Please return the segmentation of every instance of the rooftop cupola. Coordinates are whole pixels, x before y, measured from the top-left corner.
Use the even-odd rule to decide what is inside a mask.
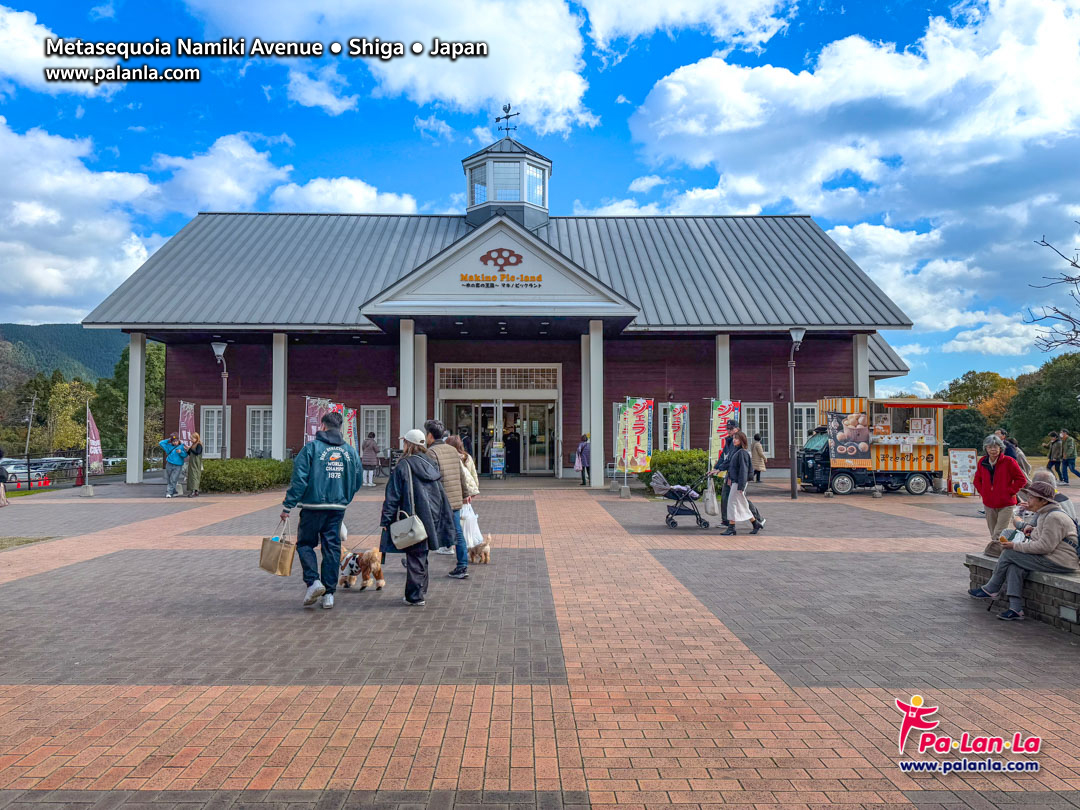
[[[510,105],[505,105],[503,110],[506,114],[495,121],[505,121],[505,137],[462,160],[466,183],[466,221],[476,227],[496,215],[506,215],[532,231],[548,221],[548,183],[552,165],[549,159],[512,138],[510,134],[514,127],[509,126],[509,119],[518,113],[509,113]]]

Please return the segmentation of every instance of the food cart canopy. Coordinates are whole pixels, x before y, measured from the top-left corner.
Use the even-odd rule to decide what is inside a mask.
[[[964,403],[957,403],[940,400],[934,400],[907,398],[896,398],[898,399],[880,400],[874,400],[875,404],[878,404],[886,408],[914,408],[959,409],[966,409],[970,406]]]

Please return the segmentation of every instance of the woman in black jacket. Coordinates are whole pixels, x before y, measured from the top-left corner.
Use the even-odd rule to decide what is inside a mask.
[[[740,429],[731,436],[735,449],[730,461],[727,473],[729,485],[732,493],[729,499],[729,510],[730,524],[723,535],[736,535],[735,522],[745,518],[746,513],[750,515],[749,519],[753,526],[751,534],[759,533],[763,520],[759,520],[757,513],[746,498],[746,488],[753,474],[752,458],[749,451],[747,437]],[[735,502],[737,498],[743,502],[736,506]],[[741,498],[734,493],[740,493]]]
[[[380,549],[383,553],[405,553],[406,579],[404,601],[408,606],[425,606],[428,583],[428,552],[442,547],[450,547],[456,544],[456,532],[451,507],[441,483],[441,470],[425,456],[425,433],[414,429],[407,432],[403,441],[403,455],[394,467],[386,487],[380,523],[382,527]],[[389,526],[398,520],[415,513],[423,523],[428,538],[405,549],[397,549],[390,536]]]

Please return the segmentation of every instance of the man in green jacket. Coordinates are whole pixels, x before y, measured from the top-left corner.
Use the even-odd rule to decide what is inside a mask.
[[[301,563],[306,590],[303,606],[311,606],[322,597],[322,608],[332,609],[339,575],[341,548],[340,530],[345,510],[362,484],[362,464],[356,450],[344,441],[341,432],[343,420],[341,413],[329,412],[322,417],[322,430],[318,431],[314,440],[305,445],[294,460],[292,480],[283,502],[282,520],[288,520],[292,508],[299,504],[301,512],[297,533],[297,552]],[[316,544],[322,547],[321,578],[315,549]]]
[[[1080,478],[1080,471],[1078,471],[1075,464],[1076,460],[1076,442],[1067,429],[1062,429],[1060,433],[1062,442],[1062,460],[1061,465],[1062,477],[1062,481],[1065,485],[1069,485],[1068,472],[1071,469],[1074,475]]]

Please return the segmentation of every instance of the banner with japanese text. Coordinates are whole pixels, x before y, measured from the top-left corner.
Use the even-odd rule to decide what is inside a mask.
[[[645,398],[628,398],[626,404],[620,407],[618,450],[616,461],[616,470],[620,472],[638,473],[650,471],[653,440],[653,420],[654,400]]]
[[[343,428],[344,430],[344,437],[347,443],[359,450],[357,430],[357,413],[356,409],[350,408],[345,408]]]
[[[181,400],[180,405],[179,428],[178,434],[182,443],[190,443],[196,430],[195,425],[195,403],[187,402]]]
[[[669,403],[668,409],[667,436],[667,447],[672,450],[690,450],[689,423],[689,403]]]
[[[104,474],[104,464],[100,433],[90,410],[87,407],[87,460],[88,470],[90,474]]]
[[[741,401],[713,399],[711,405],[711,414],[709,452],[709,458],[714,461],[718,459],[728,436],[731,432],[727,426],[727,421],[733,421],[741,425]]]

